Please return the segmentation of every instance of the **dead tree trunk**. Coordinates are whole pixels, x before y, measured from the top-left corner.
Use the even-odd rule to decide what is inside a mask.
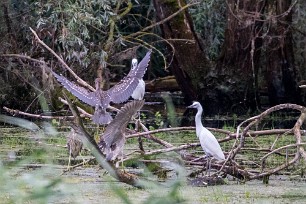
[[[244,113],[250,106],[252,109],[256,109],[258,102],[257,85],[257,78],[261,52],[258,48],[262,46],[262,41],[260,37],[262,30],[262,23],[260,18],[255,18],[255,16],[260,16],[264,6],[265,5],[263,1],[248,0],[246,1],[228,0],[227,15],[227,26],[225,30],[225,40],[223,46],[222,51],[216,66],[217,73],[211,88],[208,90],[215,91],[211,95],[215,97],[208,97],[206,100],[210,101],[210,103],[217,103],[220,108],[220,111],[227,112],[228,110],[239,113]]]
[[[293,47],[291,26],[292,20],[292,10],[293,6],[291,0],[284,0],[278,1],[268,2],[267,8],[267,12],[273,12],[275,16],[272,16],[271,21],[268,23],[270,27],[270,31],[268,37],[270,37],[265,39],[270,43],[267,50],[266,79],[268,90],[269,95],[270,105],[274,105],[287,102],[301,103],[301,98],[300,93],[297,82],[297,73],[294,63]]]
[[[225,38],[221,54],[215,66],[212,66],[206,57],[193,28],[192,23],[187,10],[162,24],[161,28],[164,39],[171,39],[175,54],[171,69],[176,78],[181,89],[186,94],[188,99],[197,99],[205,104],[206,113],[212,113],[210,114],[233,112],[240,114],[245,113],[249,110],[256,110],[260,105],[259,88],[263,88],[268,87],[270,105],[286,102],[300,103],[300,95],[297,84],[296,75],[296,69],[294,63],[291,28],[292,10],[294,3],[285,0],[277,1],[264,1],[248,0],[244,1],[234,0],[227,0],[227,26],[225,32]],[[154,0],[154,3],[158,20],[162,20],[169,16],[185,5],[185,0],[177,0],[173,1],[161,0]],[[188,43],[180,41],[175,41],[176,38],[192,41],[194,43]]]
[[[185,10],[170,20],[161,25],[162,34],[165,39],[171,39],[171,43],[174,49],[174,58],[171,67],[171,71],[175,76],[178,83],[186,97],[187,101],[196,100],[201,99],[202,91],[205,87],[204,78],[208,73],[212,67],[201,47],[196,34],[194,30],[192,21],[187,10]],[[170,1],[168,0],[154,0],[154,5],[156,10],[157,20],[160,21],[173,14],[186,5],[185,0]],[[187,41],[182,41],[181,39],[185,39]]]

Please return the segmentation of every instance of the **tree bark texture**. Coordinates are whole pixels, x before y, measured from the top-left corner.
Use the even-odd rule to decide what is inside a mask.
[[[216,76],[210,80],[212,80],[211,87],[207,99],[207,103],[218,104],[219,111],[224,112],[231,111],[241,113],[245,112],[250,106],[253,110],[258,106],[257,81],[257,77],[260,60],[259,59],[261,53],[261,49],[255,49],[262,45],[262,40],[256,36],[261,35],[262,23],[259,18],[255,18],[253,15],[260,16],[264,5],[263,1],[249,0],[244,1],[234,0],[228,0],[227,15],[227,25],[225,31],[225,39],[221,53],[216,65]],[[248,15],[248,13],[252,13],[252,15]]]
[[[292,0],[281,0],[283,1],[268,2],[267,7],[268,11],[273,11],[274,15],[279,16],[276,20],[274,19],[269,23],[270,27],[269,38],[265,39],[269,44],[267,51],[266,76],[268,91],[269,95],[270,105],[275,105],[281,103],[291,102],[301,104],[301,97],[297,82],[297,71],[294,62],[292,35],[291,25],[292,23],[292,8],[290,8],[292,4]]]
[[[243,1],[235,0],[227,0],[227,25],[225,31],[225,38],[221,54],[214,66],[209,62],[193,28],[193,23],[188,14],[188,10],[185,10],[180,14],[160,26],[165,39],[173,39],[177,38],[191,40],[195,43],[188,43],[180,41],[171,41],[175,54],[171,69],[177,80],[179,85],[189,100],[197,99],[205,105],[206,113],[211,114],[225,113],[232,112],[240,114],[245,113],[250,110],[256,110],[260,105],[259,88],[263,88],[267,87],[270,105],[288,102],[300,103],[300,95],[297,84],[296,71],[294,64],[291,27],[292,17],[292,2],[283,0],[279,1],[253,0],[247,0]],[[176,11],[180,8],[185,5],[185,0],[154,0],[155,9],[156,9],[157,20],[162,20]]]
[[[161,25],[162,36],[167,40],[171,39],[170,43],[171,43],[174,49],[174,58],[171,65],[171,70],[174,75],[186,98],[186,102],[189,102],[193,100],[199,100],[202,96],[202,89],[205,88],[204,78],[210,70],[211,66],[201,47],[196,34],[194,30],[192,21],[187,11],[185,10],[170,20]],[[185,0],[153,0],[156,11],[157,22],[164,19],[177,11],[181,8],[186,5]],[[190,41],[179,41],[174,39],[185,39]]]

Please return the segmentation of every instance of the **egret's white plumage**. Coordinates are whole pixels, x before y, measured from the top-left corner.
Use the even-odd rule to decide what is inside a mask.
[[[133,92],[131,96],[133,99],[138,100],[142,100],[144,96],[145,92],[145,83],[143,79],[141,78],[140,77],[139,82],[136,88]],[[137,68],[138,64],[138,60],[135,58],[133,58],[132,61],[132,68],[131,68],[132,70],[136,68]]]
[[[217,140],[213,134],[207,129],[202,125],[201,118],[203,110],[201,105],[200,103],[195,101],[192,105],[191,105],[186,108],[195,108],[197,109],[197,113],[195,117],[196,129],[196,134],[200,141],[202,148],[208,157],[213,157],[218,160],[224,160],[225,158],[224,154]]]
[[[133,96],[131,97],[137,100],[142,100],[144,96],[145,92],[145,83],[143,79],[140,79],[139,82],[138,86],[136,88],[133,92],[131,96]]]

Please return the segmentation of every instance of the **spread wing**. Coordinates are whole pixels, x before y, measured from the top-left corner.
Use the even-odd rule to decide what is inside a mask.
[[[143,77],[146,71],[150,60],[151,50],[149,50],[146,54],[145,56],[140,62],[136,68],[133,68],[133,65],[128,75],[127,76],[139,78],[138,79],[144,78]]]
[[[125,129],[131,118],[143,105],[144,104],[144,100],[137,101],[135,100],[133,101],[128,103],[123,106],[112,121],[106,128],[105,132],[104,133],[101,137],[104,141],[106,145],[106,147],[110,147],[113,143],[117,143],[126,137],[124,135]]]
[[[148,51],[144,58],[141,61],[134,69],[133,65],[128,75],[124,78],[117,84],[107,91],[111,97],[113,103],[121,103],[127,100],[132,94],[134,90],[135,90],[139,83],[139,79],[142,79],[145,73],[148,66],[148,64],[150,60],[151,51]]]
[[[68,79],[61,75],[59,75],[52,71],[52,73],[58,81],[59,82],[71,93],[79,99],[85,103],[89,104],[87,105],[95,106],[99,101],[97,97],[96,96],[95,92],[90,92],[84,88],[79,86],[72,82],[68,80]]]
[[[138,86],[139,80],[138,78],[126,76],[117,84],[111,88],[107,91],[111,97],[111,101],[115,103],[121,103],[125,101],[131,96],[133,92],[136,88]]]

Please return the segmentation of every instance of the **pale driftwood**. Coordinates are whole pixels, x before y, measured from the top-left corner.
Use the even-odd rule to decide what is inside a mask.
[[[176,146],[170,147],[163,149],[152,150],[144,153],[144,155],[151,155],[155,154],[164,153],[172,151],[176,151],[190,148],[200,146],[200,143],[191,143],[187,144],[181,145],[177,147],[174,147]]]
[[[171,128],[168,128],[158,129],[150,131],[148,130],[144,132],[140,132],[131,134],[126,136],[126,138],[132,138],[142,136],[144,136],[148,134],[153,134],[165,132],[187,131],[189,131],[195,130],[195,127],[175,127]],[[293,135],[293,130],[291,129],[275,129],[271,130],[267,130],[251,131],[248,132],[246,137],[253,136],[261,136],[279,134],[287,134]],[[222,139],[219,139],[219,143],[225,142],[231,140],[236,139],[236,133],[231,132],[227,130],[219,129],[215,128],[211,128],[207,127],[207,129],[213,132],[224,134],[226,135],[226,137]],[[305,133],[305,131],[301,131],[303,132],[304,135]],[[240,136],[241,134],[237,135]]]
[[[306,144],[306,143],[302,143],[298,144],[292,144],[283,146],[279,148],[273,150],[269,150],[269,153],[268,153],[260,159],[263,161],[267,159],[266,158],[275,153],[279,153],[277,152],[283,149],[289,148],[290,147],[294,147],[305,146]]]
[[[273,174],[289,166],[298,161],[301,154],[304,158],[305,153],[302,146],[306,143],[294,144],[290,144],[279,148],[274,150],[271,148],[274,146],[275,142],[274,142],[270,149],[258,148],[245,148],[242,146],[238,151],[246,150],[266,152],[268,153],[261,159],[264,160],[268,157],[273,154],[277,154],[283,156],[287,156],[279,152],[282,149],[295,146],[300,148],[296,154],[295,158],[271,170],[265,171],[264,172],[241,169],[238,165],[234,164],[234,160],[224,162],[223,164],[212,163],[212,167],[220,170],[228,174],[230,174],[238,178],[249,179],[254,179]],[[138,123],[140,128],[146,132],[132,134],[127,136],[127,138],[139,137],[143,137],[151,140],[165,147],[166,148],[151,150],[143,151],[134,151],[140,153],[143,155],[151,155],[169,152],[172,151],[179,153],[186,163],[188,165],[195,166],[193,167],[206,166],[207,161],[202,159],[204,161],[193,162],[193,160],[198,160],[202,158],[190,154],[186,157],[186,152],[182,151],[187,149],[196,147],[201,145],[198,143],[184,144],[179,146],[175,146],[168,142],[152,135],[154,134],[164,132],[187,131],[194,131],[195,127],[190,127],[168,128],[150,131],[139,121]],[[305,132],[300,130],[300,127],[303,123],[305,119],[305,113],[302,113],[295,126],[293,129],[287,129],[265,130],[243,132],[238,134],[238,138],[243,136],[246,138],[256,136],[261,136],[274,134],[278,134],[290,135],[294,134],[298,141],[300,141],[301,135]],[[211,128],[208,128],[212,131],[221,133],[227,136],[223,139],[219,139],[220,142],[224,142],[237,139],[237,133],[232,133],[228,131]],[[250,127],[258,122],[258,117],[252,117],[253,120],[256,119],[256,122],[248,119],[250,123],[246,127],[250,128]],[[123,160],[125,161],[133,158],[134,157],[129,157]],[[35,114],[28,114],[29,118]],[[129,132],[135,132],[134,130]],[[264,165],[261,166],[264,168]],[[64,103],[68,103],[67,101]]]
[[[239,124],[237,130],[236,134],[236,138],[239,138],[240,136],[240,143],[235,150],[234,149],[232,156],[231,154],[232,159],[242,146],[244,146],[245,136],[248,132],[251,127],[256,124],[260,122],[264,117],[273,112],[284,109],[290,109],[297,110],[301,112],[306,108],[304,107],[299,105],[293,104],[281,104],[276,106],[275,106],[268,109],[262,113],[258,115],[248,119]],[[246,122],[250,122],[243,130],[241,135],[239,135],[240,129],[243,124],[248,123]]]
[[[79,116],[84,117],[84,116],[87,117],[92,117],[92,114],[90,114],[83,109],[77,106],[78,111],[82,114]],[[68,105],[68,102],[64,99],[60,97],[58,99],[64,104]]]
[[[256,124],[260,122],[264,117],[273,112],[284,109],[290,109],[297,110],[301,112],[301,114],[293,128],[293,132],[296,139],[296,144],[292,145],[287,145],[283,147],[273,150],[265,155],[262,159],[262,172],[255,174],[250,174],[246,177],[249,179],[255,179],[260,178],[274,174],[295,163],[299,160],[301,156],[305,159],[306,155],[303,147],[301,141],[301,131],[300,129],[302,124],[303,124],[306,117],[306,108],[302,106],[294,104],[281,104],[270,108],[262,113],[243,122],[238,126],[236,134],[236,138],[240,140],[239,144],[230,152],[229,158],[233,160],[236,155],[244,146],[246,135],[251,127]],[[286,160],[286,162],[272,169],[264,170],[265,166],[264,162],[268,156],[272,155],[272,154],[277,152],[282,149],[287,148],[293,146],[297,146],[297,150],[294,158],[289,161]],[[243,129],[242,134],[238,134],[240,129],[242,125],[249,122],[249,124]]]
[[[29,113],[18,110],[7,108],[8,107],[3,107],[4,110],[11,114],[15,116],[20,115],[21,115],[33,118],[42,119],[52,119],[67,120],[67,119],[71,120],[75,117],[71,116],[52,116],[36,114]]]

